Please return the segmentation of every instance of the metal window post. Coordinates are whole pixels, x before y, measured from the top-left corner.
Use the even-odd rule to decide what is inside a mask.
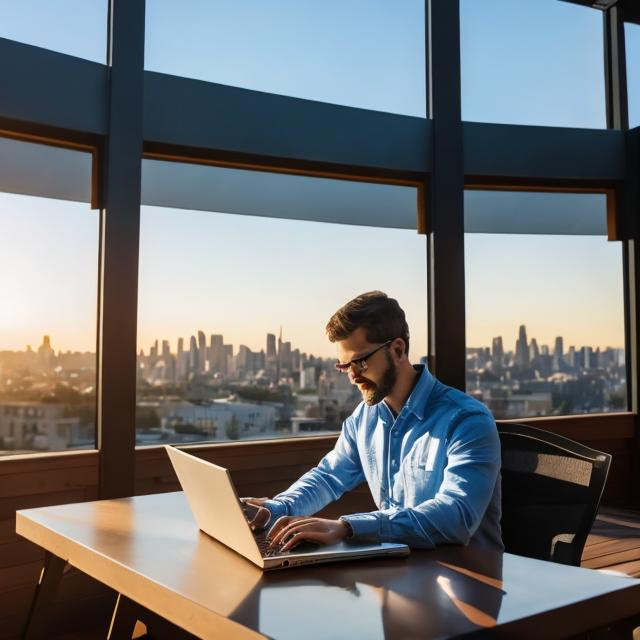
[[[138,267],[142,144],[143,136],[142,114],[143,96],[145,0],[111,0],[109,11],[109,125],[102,167],[103,203],[101,231],[101,264],[98,381],[98,446],[100,450],[100,496],[104,498],[132,495],[134,490],[137,323]]]
[[[464,260],[464,182],[463,135],[461,117],[460,28],[459,0],[428,0],[426,10],[429,71],[429,114],[433,121],[433,173],[427,190],[429,277],[429,352],[434,372],[443,383],[465,390],[465,283]]]

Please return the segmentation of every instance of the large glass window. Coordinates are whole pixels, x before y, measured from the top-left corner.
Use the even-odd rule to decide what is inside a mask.
[[[361,292],[378,289],[399,300],[407,314],[411,330],[411,358],[417,362],[426,354],[426,240],[416,233],[416,189],[412,187],[323,179],[147,160],[143,164],[143,202],[141,231],[139,297],[137,442],[142,443],[236,440],[335,432],[361,399],[346,377],[335,370],[336,350],[323,333],[327,321],[336,309]]]
[[[97,304],[99,213],[89,209],[91,154],[0,138],[0,300],[0,455],[95,447],[96,332]]]
[[[474,0],[461,0],[461,54],[462,118],[467,121],[569,127],[606,128],[602,12],[591,8],[553,0],[492,0],[481,2]]]
[[[180,3],[173,0],[154,0],[146,5],[145,69],[251,89],[338,104],[424,117],[426,112],[425,71],[424,1],[357,0],[313,2],[306,0],[282,0],[278,2],[221,0]]]
[[[0,37],[33,45],[101,63],[105,63],[107,54],[108,0],[0,0]]]
[[[640,125],[640,24],[625,23],[625,38],[627,81],[629,126],[632,128]]]
[[[627,410],[624,321],[622,248],[620,243],[606,241],[606,195],[599,194],[537,193],[469,190],[465,194],[465,232],[467,343],[467,391],[486,404],[498,419]]]

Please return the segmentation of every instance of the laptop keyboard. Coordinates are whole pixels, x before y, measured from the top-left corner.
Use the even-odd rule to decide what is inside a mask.
[[[287,555],[293,552],[309,552],[317,549],[320,545],[310,542],[303,542],[297,545],[293,550],[281,551],[282,544],[274,548],[269,548],[268,531],[264,530],[259,532],[253,532],[254,538],[263,557],[272,557],[282,555]],[[254,506],[241,503],[242,510],[249,522],[254,516],[258,509]]]

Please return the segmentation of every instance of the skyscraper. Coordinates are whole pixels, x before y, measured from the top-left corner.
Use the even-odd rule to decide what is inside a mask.
[[[198,347],[197,342],[195,336],[191,336],[190,340],[189,361],[189,373],[195,374],[199,372],[199,368]]]
[[[188,366],[189,354],[184,351],[184,338],[180,337],[178,340],[177,352],[176,373],[176,378],[181,381],[187,379],[188,370]]]
[[[503,341],[501,336],[493,337],[492,344],[492,348],[491,353],[494,366],[502,367],[504,363],[504,354]]]
[[[207,354],[206,337],[203,331],[199,330],[197,336],[198,334],[198,372],[203,374],[206,370]]]
[[[525,325],[521,325],[519,329],[519,336],[516,342],[515,365],[521,368],[525,368],[529,366],[529,351],[527,339],[526,329]]]
[[[562,370],[564,365],[564,360],[563,339],[561,335],[555,338],[555,343],[553,357],[553,370],[557,372]]]
[[[266,354],[267,358],[276,357],[276,337],[274,334],[268,333],[266,337]]]
[[[223,336],[216,333],[216,335],[210,335],[209,362],[209,370],[211,373],[222,372],[226,369],[226,363],[224,362],[225,356],[224,357]]]

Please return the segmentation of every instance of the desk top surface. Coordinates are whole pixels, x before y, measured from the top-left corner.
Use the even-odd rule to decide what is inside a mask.
[[[493,630],[525,637],[539,637],[542,623],[545,637],[560,637],[603,625],[640,611],[640,581],[583,569],[452,545],[434,550],[414,550],[409,558],[351,561],[266,573],[198,530],[182,492],[23,510],[17,513],[17,532],[90,575],[200,637],[254,638],[264,636],[280,639],[305,637],[309,640],[333,638],[365,639],[454,637],[482,630]]]

